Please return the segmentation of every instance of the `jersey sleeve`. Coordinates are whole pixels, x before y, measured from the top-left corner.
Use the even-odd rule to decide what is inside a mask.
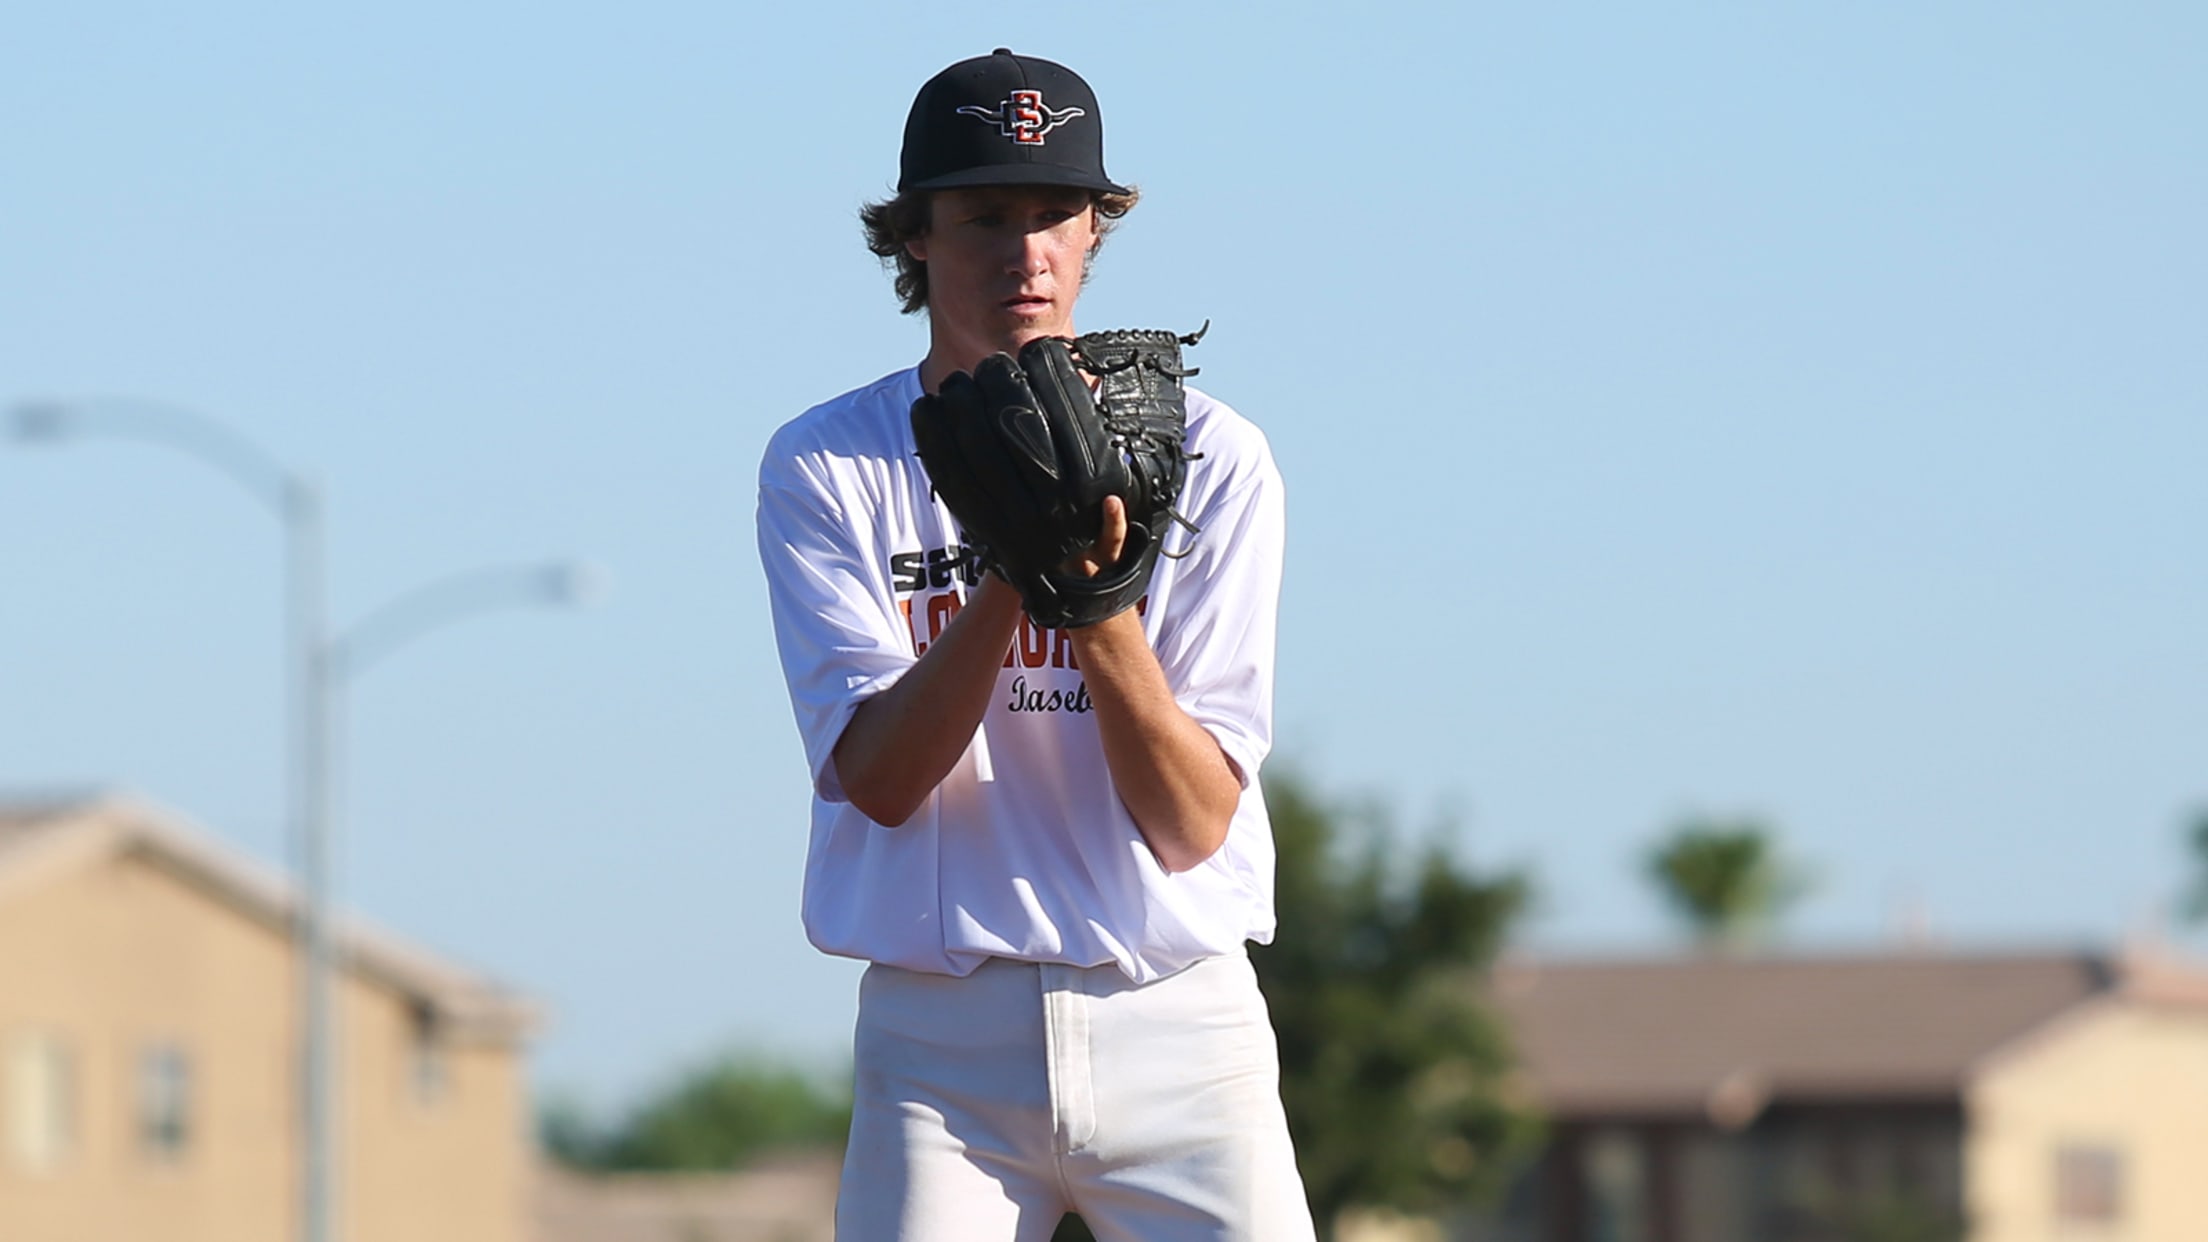
[[[1188,516],[1202,533],[1188,537],[1187,554],[1178,561],[1165,617],[1152,642],[1179,705],[1215,738],[1237,769],[1244,788],[1253,784],[1272,744],[1273,671],[1284,548],[1283,483],[1260,432],[1236,418],[1239,430],[1230,444],[1206,452],[1225,469],[1225,477]],[[1167,551],[1177,550],[1185,531],[1168,535]]]
[[[847,801],[831,761],[835,744],[861,702],[895,683],[915,662],[909,631],[900,627],[888,586],[886,561],[817,468],[807,460],[770,457],[761,470],[757,519],[757,534],[778,651],[815,789],[827,802]]]

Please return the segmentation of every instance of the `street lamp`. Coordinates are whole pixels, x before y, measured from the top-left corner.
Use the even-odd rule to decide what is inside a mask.
[[[588,606],[602,594],[602,573],[588,561],[491,566],[458,573],[424,584],[389,602],[353,624],[347,632],[329,643],[327,654],[328,673],[339,682],[356,675],[427,632],[481,612],[516,606]]]
[[[220,423],[191,411],[145,403],[106,400],[91,402],[39,401],[17,405],[11,419],[18,439],[28,443],[57,443],[81,436],[104,435],[155,443],[181,451],[219,470],[271,507],[286,531],[287,663],[291,708],[290,817],[300,905],[295,931],[301,961],[299,1099],[301,1156],[300,1225],[304,1242],[332,1242],[330,1176],[333,1139],[328,1012],[332,956],[328,930],[329,753],[332,737],[323,669],[324,581],[321,494],[315,482],[293,472]]]
[[[324,632],[325,573],[321,490],[312,480],[286,469],[250,442],[212,419],[187,410],[152,403],[39,401],[18,404],[9,418],[15,438],[27,444],[62,442],[78,436],[107,435],[162,444],[212,465],[270,506],[287,530],[287,643],[293,720],[290,793],[300,911],[295,932],[302,962],[299,1098],[302,1150],[299,1212],[303,1242],[334,1242],[334,1095],[330,1014],[334,959],[329,930],[329,845],[335,820],[335,752],[342,691],[352,676],[429,631],[490,609],[524,605],[585,605],[598,594],[596,569],[585,563],[492,567],[440,579],[399,597],[336,638]]]

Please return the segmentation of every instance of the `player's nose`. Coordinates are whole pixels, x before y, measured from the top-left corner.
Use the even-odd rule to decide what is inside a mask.
[[[1020,235],[1012,263],[1012,269],[1023,276],[1040,275],[1048,269],[1048,257],[1049,241],[1047,234],[1037,231],[1030,231]]]

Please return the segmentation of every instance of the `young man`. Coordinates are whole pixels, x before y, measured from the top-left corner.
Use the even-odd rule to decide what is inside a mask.
[[[1313,1234],[1279,1102],[1276,1047],[1244,945],[1272,937],[1273,844],[1257,775],[1271,742],[1272,661],[1282,545],[1282,486],[1261,433],[1229,408],[1188,390],[1189,468],[1179,508],[1202,533],[1170,536],[1142,605],[1094,625],[1063,631],[1036,627],[1007,582],[983,572],[916,459],[909,410],[948,375],[1042,336],[1068,336],[1089,260],[1135,194],[1104,175],[1099,108],[1087,85],[1066,67],[1003,50],[948,67],[922,87],[906,124],[898,198],[863,212],[872,247],[895,263],[906,310],[927,312],[931,345],[924,361],[812,409],[775,434],[761,464],[758,531],[780,652],[815,788],[803,907],[808,936],[824,951],[868,960],[857,1022],[854,1119],[837,1212],[842,1242],[1044,1242],[1069,1210],[1105,1242],[1297,1242]],[[1116,561],[1127,523],[1116,499],[1081,568],[1093,574]]]

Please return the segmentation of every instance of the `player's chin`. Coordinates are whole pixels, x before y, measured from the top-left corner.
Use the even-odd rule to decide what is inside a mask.
[[[1041,339],[1070,337],[1072,333],[1070,325],[1061,320],[1043,324],[1023,325],[1007,333],[1004,338],[1004,351],[1015,355],[1030,342]]]

